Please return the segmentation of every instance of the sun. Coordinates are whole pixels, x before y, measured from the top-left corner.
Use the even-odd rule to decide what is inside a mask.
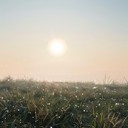
[[[49,51],[52,55],[56,56],[60,56],[63,55],[66,51],[66,47],[67,49],[65,41],[61,39],[53,39],[52,41],[51,39],[48,49],[49,47]]]

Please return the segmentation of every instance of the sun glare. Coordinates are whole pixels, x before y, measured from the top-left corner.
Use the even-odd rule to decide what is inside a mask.
[[[56,56],[60,56],[64,54],[66,50],[66,45],[64,41],[60,39],[54,39],[50,41],[49,47],[49,51],[52,55]]]

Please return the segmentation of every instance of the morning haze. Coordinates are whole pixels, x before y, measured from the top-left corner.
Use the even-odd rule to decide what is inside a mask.
[[[106,73],[108,75],[114,80],[120,81],[124,77],[128,78],[128,10],[128,0],[90,0],[62,0],[64,1],[56,0],[48,0],[44,1],[38,0],[19,1],[15,0],[1,0],[0,3],[0,77],[2,78],[8,75],[10,75],[15,78],[24,78],[24,77],[44,80],[71,81],[84,81],[103,80]],[[50,42],[52,42],[51,51],[49,52],[48,48]],[[64,41],[58,41],[58,43],[53,43],[53,39],[62,40]],[[66,44],[66,50],[63,49]],[[55,55],[55,51],[57,51],[57,56]],[[65,54],[61,54],[63,50]]]

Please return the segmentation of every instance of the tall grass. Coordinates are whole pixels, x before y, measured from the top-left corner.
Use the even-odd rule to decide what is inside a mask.
[[[122,85],[114,84],[106,85],[108,84],[102,85],[96,85],[93,83],[84,83],[76,82],[78,83],[60,82],[40,82],[29,80],[14,80],[10,78],[5,79],[0,81],[0,128],[67,128],[124,128],[128,128],[128,118],[127,120],[128,112],[128,84]]]

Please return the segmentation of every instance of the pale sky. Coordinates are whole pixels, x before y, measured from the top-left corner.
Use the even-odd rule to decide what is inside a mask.
[[[104,79],[105,75],[110,76],[112,80],[122,81],[124,77],[128,80],[128,0],[0,0],[0,78],[10,75],[15,78],[32,78],[41,80],[66,81],[92,81],[94,80],[101,81]],[[64,40],[67,46],[67,49],[64,55],[56,57],[49,53],[48,48],[49,41],[55,38]]]

